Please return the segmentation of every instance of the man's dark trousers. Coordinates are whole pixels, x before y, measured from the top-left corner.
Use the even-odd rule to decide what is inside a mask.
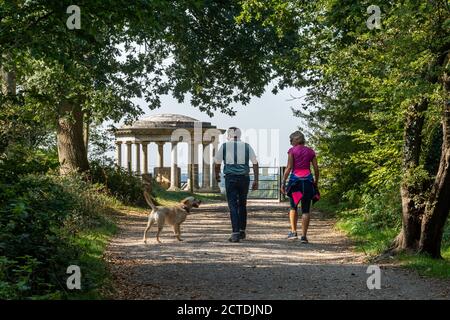
[[[226,194],[230,213],[232,228],[232,233],[238,233],[246,230],[247,218],[247,208],[246,210],[248,190],[249,190],[250,179],[248,175],[225,175],[225,182]]]

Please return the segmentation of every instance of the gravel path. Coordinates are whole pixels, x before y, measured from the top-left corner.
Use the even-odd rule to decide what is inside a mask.
[[[414,272],[388,265],[381,265],[381,290],[368,290],[366,283],[368,275],[363,255],[352,250],[351,242],[333,228],[333,221],[313,211],[309,235],[310,244],[304,245],[298,241],[288,242],[286,236],[288,229],[287,208],[285,204],[261,200],[248,202],[248,239],[240,243],[229,243],[230,225],[226,203],[213,203],[204,205],[193,213],[182,226],[183,242],[175,241],[170,225],[165,227],[161,239],[163,244],[157,244],[152,230],[147,246],[143,244],[142,237],[147,218],[142,212],[128,212],[120,217],[120,231],[107,248],[106,257],[113,275],[116,299],[450,299],[450,281],[422,278]]]

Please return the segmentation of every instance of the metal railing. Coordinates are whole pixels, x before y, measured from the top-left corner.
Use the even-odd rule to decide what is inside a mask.
[[[252,190],[252,184],[254,179],[254,175],[251,168],[250,173],[250,189],[248,195],[248,199],[270,199],[282,201],[285,197],[280,191],[281,182],[283,175],[285,167],[280,167],[261,166],[259,169],[259,181],[258,190]],[[182,189],[186,187],[188,178],[187,174],[182,174],[180,183]],[[223,193],[225,186],[223,178],[219,183],[219,186]],[[199,179],[201,182],[201,175],[199,175]]]
[[[281,199],[280,189],[280,185],[282,172],[280,167],[276,167],[261,166],[259,169],[259,179],[258,190],[252,190],[251,187],[254,179],[254,175],[251,171],[250,178],[250,188],[248,196],[249,199]]]

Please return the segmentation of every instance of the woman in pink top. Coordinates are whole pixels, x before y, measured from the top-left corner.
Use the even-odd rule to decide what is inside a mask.
[[[298,239],[297,233],[298,211],[298,205],[301,201],[302,217],[302,234],[301,239],[302,243],[308,243],[307,234],[310,218],[310,208],[312,199],[317,189],[317,185],[319,178],[319,172],[317,160],[314,150],[305,145],[305,137],[299,130],[290,135],[290,140],[292,147],[288,151],[288,163],[285,170],[281,188],[281,192],[288,195],[290,199],[290,210],[289,214],[291,229],[288,235],[288,240],[293,240]],[[314,179],[310,169],[311,164],[314,168]],[[289,177],[287,186],[286,181]]]

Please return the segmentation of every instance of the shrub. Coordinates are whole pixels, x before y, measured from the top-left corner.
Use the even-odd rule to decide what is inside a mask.
[[[137,205],[141,206],[145,205],[145,200],[143,196],[143,184],[141,178],[136,176],[122,168],[119,168],[112,165],[103,165],[96,161],[92,161],[90,165],[91,169],[90,171],[92,182],[103,184],[109,194],[126,204],[133,205]]]
[[[400,192],[397,190],[380,190],[364,194],[361,198],[362,205],[360,210],[364,213],[365,219],[370,226],[378,229],[389,227],[396,228],[401,225],[401,203]]]
[[[6,151],[6,152],[0,155],[0,181],[15,181],[18,175],[23,175],[33,173],[45,173],[52,170],[55,170],[59,165],[58,159],[56,151],[52,151],[28,148],[20,145],[10,145]]]
[[[66,296],[65,288],[66,268],[71,264],[78,264],[81,254],[81,250],[73,240],[73,236],[84,228],[95,226],[101,219],[109,200],[100,193],[99,187],[86,182],[79,176],[62,177],[51,175],[30,174],[18,178],[14,183],[0,183],[0,299],[45,298],[57,298]]]

